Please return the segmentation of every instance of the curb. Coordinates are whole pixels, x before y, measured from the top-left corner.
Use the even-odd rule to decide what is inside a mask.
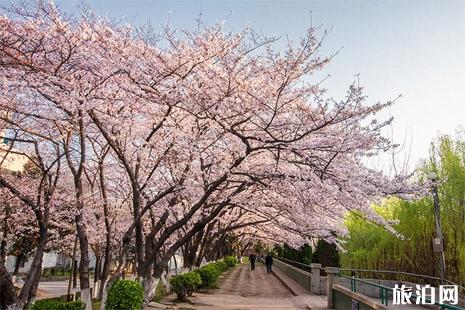
[[[294,296],[299,296],[299,294],[289,285],[272,269],[272,274],[282,283],[289,289]],[[305,303],[304,307],[308,310],[312,310],[312,306],[307,303]]]
[[[294,296],[298,296],[299,294],[289,285],[276,273],[274,272],[276,271],[272,270],[272,274],[277,278],[278,278],[278,280],[288,288]]]
[[[279,280],[281,282],[289,289],[294,296],[303,296],[300,294],[296,291],[277,274],[273,268],[272,272]],[[311,310],[319,310],[324,309],[319,306],[312,305],[307,302],[304,302],[304,309]],[[326,309],[328,308],[323,308]]]

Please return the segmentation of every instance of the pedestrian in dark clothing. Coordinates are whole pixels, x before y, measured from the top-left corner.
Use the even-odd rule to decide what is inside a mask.
[[[267,273],[270,274],[272,273],[273,257],[272,259],[271,253],[268,253],[266,257],[265,258],[265,262],[267,270]]]
[[[251,267],[252,272],[254,270],[255,270],[256,255],[252,253],[251,255],[250,253],[249,259]]]

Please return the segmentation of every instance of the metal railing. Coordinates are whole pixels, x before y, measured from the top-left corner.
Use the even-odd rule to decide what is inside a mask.
[[[277,259],[288,262],[289,264],[294,265],[298,265],[295,267],[298,267],[305,271],[311,272],[311,267],[310,265],[295,261],[281,257],[277,257]],[[302,268],[303,267],[305,268]]]
[[[441,281],[441,278],[431,276],[400,271],[382,270],[358,269],[344,268],[340,268],[340,272],[338,276],[342,278],[350,279],[351,289],[355,293],[357,289],[357,283],[364,283],[364,284],[379,288],[379,296],[383,304],[387,306],[389,298],[393,296],[393,288],[379,284],[371,282],[365,279],[356,278],[355,276],[349,276],[343,275],[340,273],[347,272],[364,274],[371,274],[375,278],[375,274],[386,274],[393,275],[395,279],[389,279],[392,281],[396,281],[401,283],[406,281],[399,280],[399,276],[406,277],[417,278],[436,281]],[[278,259],[285,261],[293,265],[306,271],[312,270],[310,265],[284,258],[280,257]],[[436,302],[434,304],[444,309],[459,310],[464,310],[464,308],[449,304],[443,304]],[[458,289],[465,292],[465,287],[457,284],[447,279],[443,279],[445,284],[457,286]],[[425,298],[428,303],[431,303],[431,299]],[[412,293],[412,297],[417,298],[418,296]],[[387,280],[385,279],[375,279],[377,280]]]
[[[374,279],[374,273],[381,274],[387,274],[396,275],[394,276],[400,275],[408,277],[419,278],[437,281],[440,282],[442,278],[431,276],[425,275],[406,272],[399,271],[383,270],[358,269],[344,268],[340,268],[341,272],[347,271],[352,272],[371,274],[372,274]],[[443,279],[444,282],[450,285],[454,285],[465,292],[465,287],[446,279]]]
[[[392,288],[375,283],[369,281],[343,275],[339,275],[339,277],[350,279],[351,283],[351,292],[357,292],[357,283],[361,283],[375,287],[379,288],[381,303],[384,305],[388,306],[390,296],[393,297],[394,292],[393,288]],[[431,305],[437,305],[443,309],[458,310],[463,310],[464,308],[449,304],[445,304],[437,302],[433,302],[428,298],[423,298],[427,303]],[[412,298],[419,298],[420,296],[412,293]]]
[[[358,269],[346,268],[340,268],[341,272],[345,271],[352,272],[371,274],[375,278],[374,274],[388,274],[392,275],[397,276],[400,275],[408,277],[419,278],[437,281],[441,281],[441,278],[437,277],[419,274],[399,271],[385,270]],[[295,265],[297,265],[307,268],[303,270],[310,270],[310,265],[280,257],[278,259],[286,261]],[[455,285],[461,290],[465,292],[465,287],[458,284],[452,281],[445,279],[442,280],[449,285]],[[391,280],[398,280],[396,276],[396,278]]]
[[[392,288],[387,287],[379,284],[370,282],[365,280],[354,278],[356,277],[350,277],[341,275],[337,275],[340,277],[350,279],[351,283],[351,291],[353,292],[357,292],[357,282],[363,283],[371,286],[378,287],[380,292],[380,296],[381,302],[384,305],[388,306],[389,296],[389,292],[393,292]]]

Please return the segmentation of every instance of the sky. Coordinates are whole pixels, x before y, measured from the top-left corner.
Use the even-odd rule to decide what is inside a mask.
[[[102,1],[90,0],[86,2],[98,14],[120,19],[131,24],[140,25],[150,20],[154,25],[165,24],[169,19],[173,26],[184,28],[196,27],[196,21],[200,13],[204,22],[211,24],[225,19],[227,29],[239,31],[248,25],[268,35],[284,35],[296,41],[310,25],[321,25],[331,31],[324,43],[322,53],[330,55],[340,50],[330,65],[324,69],[324,73],[332,76],[323,84],[336,99],[343,97],[349,84],[358,77],[365,90],[369,102],[392,100],[402,95],[393,106],[379,115],[380,119],[394,117],[393,126],[384,132],[395,142],[405,146],[395,158],[399,167],[408,160],[409,168],[413,169],[420,160],[428,157],[431,141],[440,134],[454,135],[465,122],[465,1],[303,1],[113,1]],[[391,156],[382,156],[369,161],[372,167],[387,170],[392,168]],[[61,9],[70,12],[76,12],[75,0],[55,0]],[[322,76],[315,76],[315,82],[319,82]],[[0,0],[3,5],[7,0]]]

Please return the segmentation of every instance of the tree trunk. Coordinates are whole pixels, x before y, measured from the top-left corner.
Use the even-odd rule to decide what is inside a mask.
[[[208,237],[204,237],[200,243],[199,241],[199,243],[195,249],[196,254],[198,251],[198,255],[197,253],[196,255],[195,265],[196,267],[200,267],[204,257],[205,257],[205,251],[207,247],[208,241],[207,242]]]
[[[101,274],[99,291],[97,297],[99,299],[101,299],[103,294],[103,290],[108,278],[110,265],[111,263],[111,250],[109,242],[111,243],[111,239],[110,242],[107,237],[107,244],[105,248],[105,255]]]
[[[96,256],[96,263],[94,273],[94,279],[93,294],[92,298],[97,298],[98,293],[100,285],[100,281],[101,275],[100,277],[101,269],[101,265],[102,257],[100,254]]]
[[[106,233],[106,240],[104,258],[104,262],[100,279],[100,285],[97,297],[98,299],[102,299],[103,292],[108,278],[109,270],[111,262],[111,248],[112,238],[111,223],[109,217],[109,212],[108,208],[106,187],[104,175],[103,157],[101,163],[100,161],[99,168],[99,176],[102,195],[104,202],[103,206],[104,212],[105,223]]]
[[[4,263],[0,263],[0,309],[7,309],[8,306],[16,304],[18,302],[13,282],[10,276],[5,267]]]
[[[175,275],[179,274],[178,273],[178,266],[177,262],[176,255],[173,255],[173,259],[175,267]]]
[[[156,288],[159,282],[164,271],[164,267],[162,267],[167,265],[167,261],[162,259],[163,260],[157,261],[156,258],[154,264],[146,264],[143,269],[140,270],[144,272],[144,276],[139,278],[140,281],[144,288],[144,305],[146,305],[152,301],[155,294]]]
[[[29,291],[28,304],[29,304],[33,303],[35,300],[38,287],[40,281],[41,271],[42,273],[42,268],[41,268],[39,273],[36,273],[30,292]]]
[[[135,256],[136,254],[135,262],[136,274],[140,276],[139,269],[144,263],[144,246],[142,229],[142,225],[141,220],[137,221],[134,229],[135,235]],[[137,183],[133,183],[132,187],[133,193],[133,215],[136,220],[140,215],[140,208],[141,199],[139,190],[139,186]]]
[[[188,251],[189,246],[187,245],[190,243],[185,243],[187,244],[182,247],[183,249],[182,253],[183,255],[183,268],[189,268],[189,249]]]
[[[170,290],[170,286],[169,281],[168,274],[169,273],[166,272],[162,273],[162,274],[160,278],[162,282],[163,286],[164,284],[165,289],[169,294]]]
[[[145,262],[143,266],[142,264],[139,269],[138,268],[140,282],[144,288],[144,305],[146,305],[151,302],[155,293],[156,285],[157,285],[160,278],[156,279],[153,275],[152,270],[153,272],[153,267],[156,263],[155,260],[153,266],[150,262]],[[146,246],[150,243],[148,242],[147,241]]]
[[[20,267],[22,263],[25,259],[25,258],[22,252],[16,257],[15,264],[12,276],[12,280],[13,284],[16,283],[17,277],[18,276]]]
[[[97,255],[96,256],[96,262],[94,272],[94,282],[96,282],[98,281],[100,277],[100,273],[101,267],[100,268],[102,256],[99,254]]]
[[[144,288],[144,306],[151,302],[153,300],[156,290],[156,288],[160,280],[160,277],[153,277],[152,275],[148,275],[148,276],[143,277],[140,281]]]
[[[165,271],[166,271],[165,275],[166,277],[165,279],[167,283],[165,286],[166,291],[169,293],[171,292],[171,287],[170,283],[171,275],[170,270],[168,265],[167,265]]]
[[[72,274],[73,278],[73,282],[72,286],[74,290],[75,289],[77,288],[77,284],[78,268],[78,262],[75,258],[73,261],[73,276]]]
[[[21,265],[25,259],[25,258],[23,254],[24,253],[20,253],[17,257],[16,259],[14,268],[13,275],[15,277],[19,274],[19,270]]]
[[[102,293],[100,310],[105,310],[106,303],[108,290],[115,281],[120,278],[124,278],[124,269],[123,269],[126,263],[126,258],[125,256],[121,256],[118,263],[118,266],[115,272],[112,276],[108,281],[102,282]],[[123,238],[123,244],[125,244],[124,237]],[[123,251],[124,253],[124,248]]]
[[[121,273],[117,273],[111,277],[108,281],[102,282],[101,291],[102,292],[101,299],[100,310],[105,310],[106,306],[106,302],[108,295],[108,291],[109,289],[116,280],[121,277],[122,274]]]
[[[82,214],[77,214],[75,219],[76,223],[78,238],[79,238],[80,252],[79,274],[80,282],[81,299],[86,305],[86,310],[92,310],[92,303],[90,291],[89,274],[89,264],[88,239],[86,230],[82,221]]]
[[[6,249],[7,241],[6,243],[8,233],[7,228],[7,217],[5,217],[2,238],[0,245],[0,309],[6,309],[9,305],[16,304],[17,300],[16,292],[14,286],[14,280],[10,276],[5,266],[6,260]]]
[[[6,217],[5,215],[3,230],[2,237],[0,244],[0,263],[5,264],[6,260],[6,252],[8,233],[8,229],[7,225],[8,213]]]
[[[168,292],[169,293],[171,289],[170,284],[170,275],[169,268],[168,264],[165,264],[164,269],[164,270],[161,275],[160,278],[165,288],[166,292]],[[169,259],[168,262],[170,261]]]
[[[47,241],[48,233],[46,224],[40,222],[39,234],[39,238],[37,248],[31,265],[29,274],[22,288],[16,305],[16,309],[21,309],[26,308],[29,302],[35,297],[35,293],[37,288],[35,286],[39,280],[42,268],[42,264],[43,256]]]

